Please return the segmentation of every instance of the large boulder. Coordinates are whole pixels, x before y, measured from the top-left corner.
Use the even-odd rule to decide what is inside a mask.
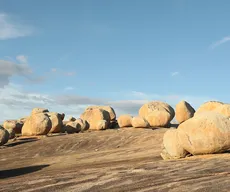
[[[175,112],[176,120],[179,122],[177,123],[181,123],[193,117],[195,112],[195,110],[189,103],[185,101],[183,101],[179,102],[176,106]]]
[[[148,128],[149,127],[149,123],[143,118],[139,116],[135,116],[137,117],[133,117],[131,121],[132,127],[139,128]]]
[[[0,146],[6,144],[8,142],[9,138],[9,132],[1,126],[0,127]]]
[[[87,110],[96,109],[96,108],[98,109],[102,109],[108,112],[110,116],[110,120],[112,121],[116,120],[116,114],[114,110],[111,106],[90,106],[85,109]]]
[[[212,111],[216,109],[218,107],[224,105],[224,104],[223,102],[215,101],[210,101],[206,102],[201,105],[200,106],[196,111],[194,115],[194,116],[203,112],[208,111]]]
[[[16,134],[20,134],[21,132],[22,127],[24,123],[20,121],[16,120],[6,120],[5,122],[4,120],[3,127],[8,130],[11,129],[13,129]]]
[[[201,113],[186,121],[179,125],[177,129],[179,142],[182,147],[191,154],[196,155],[204,154],[219,153],[224,151],[230,149],[230,121],[227,117],[216,112],[211,111],[207,111]]]
[[[62,115],[58,113],[53,112],[50,112],[46,113],[51,121],[52,126],[49,132],[50,133],[60,133],[63,126],[62,117]]]
[[[157,110],[152,112],[146,117],[146,119],[151,127],[168,127],[170,123],[171,119],[171,114],[164,110]]]
[[[107,129],[109,127],[110,117],[109,113],[106,111],[102,109],[98,108],[90,108],[92,109],[85,110],[85,112],[81,114],[80,118],[83,120],[85,120],[89,125],[89,129],[92,130],[98,130],[98,122],[102,120],[108,121],[107,122],[107,127],[108,125]]]
[[[230,104],[225,104],[221,105],[215,108],[213,111],[217,112],[229,118],[230,118]]]
[[[48,134],[52,127],[52,123],[48,115],[44,113],[35,113],[29,117],[25,123],[22,128],[22,135],[25,136],[29,136],[44,135]]]
[[[164,127],[168,126],[175,115],[175,111],[174,110],[171,106],[166,103],[159,101],[153,101],[145,104],[139,109],[139,116],[147,120],[151,127]]]
[[[163,137],[163,150],[161,154],[161,156],[164,160],[169,159],[177,159],[187,157],[185,156],[189,153],[184,149],[183,148],[179,143],[178,138],[178,133],[176,129],[172,128],[170,128],[170,129],[166,131]]]
[[[31,113],[31,115],[39,113],[44,113],[49,112],[49,110],[45,108],[34,108]]]
[[[124,115],[119,116],[117,120],[118,124],[120,128],[131,127],[132,127],[132,116],[128,114],[124,114]]]

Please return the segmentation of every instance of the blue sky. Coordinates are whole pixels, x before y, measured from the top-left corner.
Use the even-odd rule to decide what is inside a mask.
[[[2,101],[0,106],[7,111],[2,114],[3,118],[11,118],[15,116],[26,115],[31,108],[39,105],[48,107],[52,110],[61,110],[71,115],[78,116],[87,104],[110,104],[117,110],[119,114],[124,113],[136,114],[140,106],[148,100],[164,100],[173,106],[180,100],[186,100],[196,107],[205,101],[214,99],[230,103],[228,86],[229,82],[230,38],[230,27],[229,23],[230,13],[230,2],[226,0],[219,1],[177,0],[166,1],[138,0],[96,0],[77,0],[60,1],[0,0],[0,62],[1,72],[0,85]],[[17,111],[23,108],[21,114]]]

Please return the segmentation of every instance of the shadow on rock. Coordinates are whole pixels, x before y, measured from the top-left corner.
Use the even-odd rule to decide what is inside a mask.
[[[5,146],[8,147],[12,147],[22,144],[32,142],[40,140],[35,138],[28,139],[30,138],[26,139],[23,139],[22,141],[22,139],[14,141],[14,142],[6,144]]]
[[[48,165],[35,165],[37,166],[33,166],[18,168],[14,169],[4,170],[0,171],[0,179],[4,179],[12,177],[14,177],[27,174],[35,172],[40,170],[44,168],[50,166]]]

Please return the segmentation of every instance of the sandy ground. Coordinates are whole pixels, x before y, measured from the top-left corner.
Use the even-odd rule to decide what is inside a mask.
[[[76,192],[86,191],[99,192],[107,191],[112,192],[124,192],[128,191],[153,192],[158,191],[183,192],[187,191],[208,192],[230,191],[230,153],[189,157],[184,159],[165,161],[159,156],[162,148],[162,137],[167,128],[153,129],[144,129],[126,128],[94,132],[90,132],[68,135],[62,135],[37,138],[22,138],[9,143],[0,149],[0,191],[8,192],[13,191],[34,192],[53,191]]]

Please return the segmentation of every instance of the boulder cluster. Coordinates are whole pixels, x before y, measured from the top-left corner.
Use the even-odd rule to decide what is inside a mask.
[[[18,120],[6,120],[0,128],[0,145],[3,145],[7,143],[9,139],[14,139],[17,135],[26,136],[35,136],[59,133],[64,133],[68,134],[79,133],[87,131],[96,131],[117,128],[130,128],[128,127],[141,128],[165,127],[169,128],[165,133],[163,137],[163,148],[161,154],[160,154],[163,159],[174,159],[185,158],[186,156],[206,154],[220,153],[230,149],[230,104],[214,101],[210,101],[203,104],[196,110],[186,101],[181,101],[176,105],[175,110],[167,103],[159,101],[151,101],[140,107],[137,117],[129,114],[120,115],[117,119],[114,109],[110,106],[90,106],[85,109],[79,118],[71,117],[66,121],[64,113],[51,112],[47,109],[41,108],[34,108],[29,115]],[[179,124],[177,128],[172,128],[171,121],[175,118]]]
[[[221,153],[230,150],[230,106],[229,104],[216,101],[210,101],[203,104],[198,108],[196,112],[189,104],[183,101],[179,103],[176,107],[176,117],[179,123],[180,123],[177,129],[171,128],[165,132],[163,139],[163,149],[161,155],[162,159],[177,159],[192,155],[199,155]]]

